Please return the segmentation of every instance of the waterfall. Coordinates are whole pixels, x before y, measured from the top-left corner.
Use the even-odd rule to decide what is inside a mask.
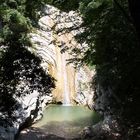
[[[44,71],[49,74],[56,79],[55,83],[56,87],[52,92],[52,99],[54,103],[63,103],[63,105],[68,105],[72,104],[76,102],[80,104],[85,104],[87,103],[88,95],[91,95],[90,87],[91,86],[84,83],[89,83],[90,80],[92,76],[90,75],[86,75],[91,73],[81,67],[78,71],[73,67],[76,67],[72,64],[67,65],[67,59],[71,59],[74,57],[68,53],[67,49],[67,47],[70,52],[69,48],[71,49],[76,47],[77,48],[86,50],[88,48],[86,43],[85,42],[81,44],[76,41],[74,36],[79,33],[84,31],[83,28],[77,28],[76,30],[76,27],[80,27],[81,24],[82,26],[82,19],[78,12],[70,11],[69,13],[63,12],[56,8],[52,6],[48,5],[46,5],[45,16],[40,19],[39,22],[40,27],[36,31],[31,33],[31,40],[34,45],[33,46],[28,48],[31,52],[35,53],[38,57],[40,57],[42,61],[41,65]],[[75,29],[70,32],[64,29],[71,29]],[[84,99],[81,93],[81,89],[84,94],[85,98]],[[81,58],[82,54],[76,57]],[[79,84],[84,86],[79,87]],[[65,49],[66,46],[66,51]]]
[[[68,78],[67,72],[66,59],[66,54],[62,54],[62,59],[63,63],[62,61],[63,73],[64,87],[63,100],[63,105],[68,106],[70,105],[70,99],[69,95],[70,95],[69,91]]]
[[[56,8],[52,6],[48,5],[46,5],[46,16],[42,17],[39,21],[40,29],[42,30],[38,30],[36,31],[38,32],[30,34],[32,35],[32,42],[34,42],[35,46],[31,48],[33,48],[33,52],[34,52],[42,58],[43,62],[41,65],[46,71],[56,79],[55,83],[56,87],[52,92],[53,96],[53,101],[56,102],[61,102],[65,105],[69,105],[73,103],[73,99],[76,95],[75,76],[76,71],[73,66],[74,65],[66,65],[67,61],[65,60],[73,58],[68,53],[68,52],[63,53],[62,49],[69,48],[74,47],[78,47],[82,46],[75,40],[74,35],[78,33],[79,33],[79,28],[78,30],[74,30],[71,32],[67,32],[63,33],[63,29],[67,28],[78,27],[82,24],[82,19],[79,15],[79,13],[73,12],[75,11],[69,13],[63,12]]]

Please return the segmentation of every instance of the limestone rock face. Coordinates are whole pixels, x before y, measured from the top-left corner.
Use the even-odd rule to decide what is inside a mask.
[[[91,87],[91,83],[90,83],[92,79],[92,78],[95,74],[95,72],[94,71],[90,71],[88,67],[84,66],[86,67],[79,68],[79,70],[76,74],[76,85],[77,93],[75,99],[74,97],[74,101],[78,103],[80,105],[88,106],[88,107],[92,109],[93,107],[93,100],[94,92],[92,88]]]
[[[85,44],[80,44],[76,41],[74,37],[77,33],[82,32],[82,28],[78,28],[82,22],[82,19],[79,14],[73,11],[71,11],[68,13],[60,11],[60,10],[49,5],[46,5],[46,12],[45,10],[46,15],[39,20],[40,29],[36,31],[37,32],[31,34],[31,38],[34,45],[34,46],[35,47],[30,50],[35,52],[34,53],[42,58],[42,65],[56,80],[56,88],[53,92],[53,98],[54,102],[71,103],[75,103],[82,105],[87,105],[92,106],[93,102],[93,96],[94,92],[90,89],[90,85],[89,83],[93,74],[86,66],[75,69],[73,64],[71,64],[67,65],[67,59],[71,59],[72,57],[73,56],[68,53],[69,52],[64,50],[67,48],[74,48],[76,47],[81,48],[85,48],[86,50],[87,45]],[[69,31],[66,30],[70,28],[73,30]]]

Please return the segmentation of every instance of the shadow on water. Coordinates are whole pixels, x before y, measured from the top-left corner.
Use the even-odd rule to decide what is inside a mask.
[[[22,132],[18,140],[66,140],[63,138],[52,134],[48,134],[48,133],[43,131],[39,128],[35,128],[31,127],[31,128],[26,130]]]
[[[35,127],[41,129],[42,132],[47,132],[48,134],[55,135],[62,138],[73,139],[80,137],[80,133],[84,128],[84,127],[93,125],[94,124],[95,124],[101,120],[101,116],[93,111],[90,110],[84,107],[76,106],[66,106],[54,105],[49,106],[44,112],[44,116],[41,121],[37,122],[34,126]]]
[[[84,127],[93,125],[94,124],[95,124],[101,120],[101,116],[93,111],[90,110],[84,107],[78,106],[69,106],[55,105],[51,105],[45,110],[44,111],[44,115],[42,119],[35,124],[30,128],[21,132],[19,139],[20,140],[63,140],[80,140],[81,138],[81,133],[84,128]]]

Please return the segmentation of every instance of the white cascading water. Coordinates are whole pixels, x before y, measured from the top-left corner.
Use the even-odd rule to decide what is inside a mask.
[[[67,72],[66,68],[67,70],[66,63],[66,55],[64,52],[62,55],[62,62],[63,60],[62,64],[63,68],[63,72],[64,76],[63,74],[64,82],[64,87],[63,100],[63,104],[64,106],[68,106],[72,104],[70,104],[70,99],[69,94],[70,96],[69,92],[69,88],[68,81]]]

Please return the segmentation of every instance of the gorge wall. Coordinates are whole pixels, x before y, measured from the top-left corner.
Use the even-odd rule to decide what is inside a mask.
[[[89,70],[90,69],[86,66],[80,67],[76,69],[74,68],[74,64],[67,64],[68,62],[67,60],[72,58],[72,54],[71,56],[68,51],[64,50],[68,48],[73,48],[77,47],[78,48],[85,47],[86,50],[86,45],[80,44],[75,40],[74,35],[82,31],[75,27],[79,27],[82,22],[82,19],[79,14],[73,11],[68,12],[70,13],[63,12],[58,9],[53,7],[54,6],[47,5],[45,11],[46,16],[42,17],[39,21],[40,29],[39,29],[35,32],[31,34],[31,38],[34,45],[34,46],[30,51],[34,52],[37,56],[41,57],[42,61],[42,67],[50,74],[56,79],[56,87],[54,91],[53,92],[53,98],[54,102],[61,102],[65,104],[75,103],[85,105],[89,104],[89,106],[92,106],[93,91],[91,89],[89,84],[94,72]],[[70,29],[68,28],[74,29],[70,31],[71,32],[65,30]]]

